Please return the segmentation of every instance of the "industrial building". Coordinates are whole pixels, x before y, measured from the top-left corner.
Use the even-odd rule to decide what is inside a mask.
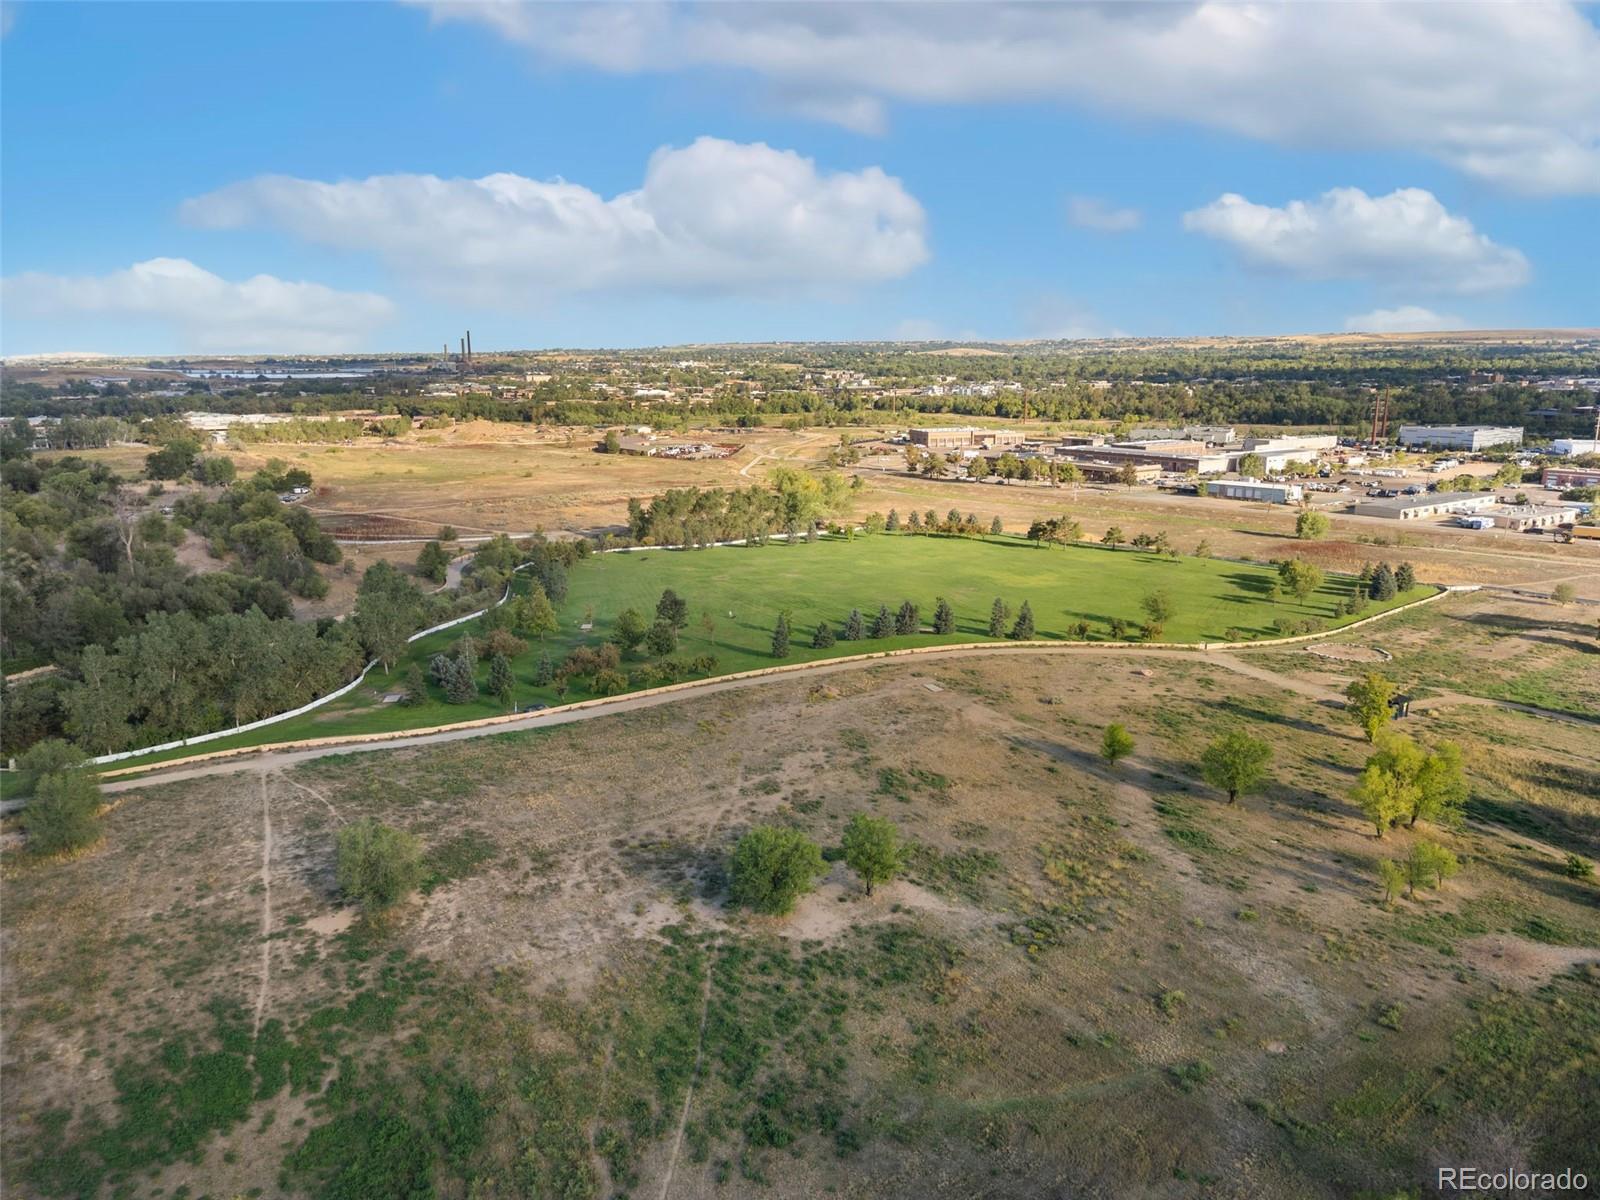
[[[1132,463],[1137,466],[1147,465],[1180,474],[1192,471],[1201,474],[1221,473],[1229,470],[1229,455],[1225,452],[1208,450],[1203,444],[1195,442],[1154,442],[1135,445],[1075,446],[1057,446],[1054,451],[1057,456],[1081,463],[1089,462]]]
[[[1074,459],[1073,463],[1088,482],[1121,482],[1121,473],[1127,469],[1130,464],[1122,462]],[[1132,464],[1135,482],[1141,484],[1155,482],[1162,475],[1162,468],[1148,464]]]
[[[1497,504],[1480,510],[1480,515],[1490,518],[1495,527],[1520,532],[1532,529],[1552,528],[1571,521],[1574,510],[1562,505],[1507,505]]]
[[[1600,453],[1600,439],[1563,438],[1554,440],[1551,445],[1551,452],[1557,455],[1569,457],[1579,455]]]
[[[1208,446],[1225,446],[1233,443],[1237,437],[1233,426],[1188,425],[1180,428],[1163,428],[1147,427],[1134,429],[1127,437],[1127,442],[1150,441],[1196,441]]]
[[[1543,469],[1542,482],[1546,488],[1562,489],[1591,486],[1600,486],[1600,467],[1588,468],[1569,468],[1547,467]]]
[[[1524,428],[1475,425],[1406,425],[1399,428],[1397,436],[1401,445],[1409,449],[1438,449],[1476,451],[1499,445],[1522,445]]]
[[[989,430],[970,427],[933,427],[929,428],[914,428],[909,431],[910,443],[932,451],[941,452],[974,448],[1015,446],[1026,440],[1026,435],[1018,430]]]
[[[1438,493],[1356,501],[1352,509],[1354,515],[1402,520],[1419,520],[1455,513],[1474,512],[1494,505],[1498,502],[1491,492],[1457,492],[1453,493]]]
[[[1206,496],[1280,504],[1297,503],[1302,499],[1303,490],[1299,484],[1280,484],[1250,480],[1231,481],[1221,480],[1206,483],[1205,492]]]

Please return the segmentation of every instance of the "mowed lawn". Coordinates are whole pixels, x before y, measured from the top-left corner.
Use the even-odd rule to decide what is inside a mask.
[[[1174,606],[1162,642],[1222,641],[1230,628],[1254,637],[1275,637],[1277,619],[1322,618],[1332,628],[1354,619],[1333,616],[1356,582],[1350,576],[1332,576],[1304,603],[1288,597],[1275,604],[1267,597],[1277,572],[1270,566],[1213,559],[1179,558],[1086,544],[1041,549],[1017,537],[955,538],[885,534],[805,543],[697,550],[645,550],[592,556],[571,571],[569,596],[559,610],[560,630],[547,644],[556,665],[575,646],[608,638],[618,613],[634,607],[650,622],[663,589],[671,588],[689,603],[689,620],[673,658],[715,655],[718,675],[774,666],[770,638],[779,611],[791,613],[791,664],[902,647],[986,641],[991,604],[999,596],[1015,611],[1031,603],[1037,639],[1070,639],[1073,624],[1088,621],[1091,640],[1110,640],[1110,620],[1124,619],[1133,638],[1144,618],[1140,600],[1159,588]],[[446,704],[434,688],[427,704],[382,705],[381,695],[398,690],[408,665],[448,650],[474,623],[414,642],[410,655],[388,676],[375,672],[352,694],[304,717],[195,748],[192,752],[299,739],[435,726],[506,712],[488,694],[469,704]],[[881,603],[895,613],[903,600],[911,600],[927,630],[940,595],[956,610],[956,632],[886,637],[811,649],[818,621],[828,621],[838,636],[852,608],[859,608],[869,627]],[[519,706],[562,703],[553,688],[532,685],[541,647],[535,642],[513,662]],[[1387,604],[1371,604],[1362,616],[1429,594],[1433,588],[1419,587]],[[563,700],[587,699],[591,694],[574,685]],[[649,660],[629,655],[622,668],[632,671]],[[479,666],[480,687],[487,681],[487,663]]]

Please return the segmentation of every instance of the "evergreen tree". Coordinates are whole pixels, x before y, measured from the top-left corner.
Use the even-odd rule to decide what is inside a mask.
[[[929,509],[924,514],[924,523],[927,530],[931,532],[936,531],[940,525],[935,510]]]
[[[413,662],[407,669],[403,683],[401,704],[412,706],[424,702],[427,698],[426,686],[422,672],[419,666]]]
[[[933,623],[933,629],[936,634],[948,634],[954,631],[955,621],[953,609],[947,600],[943,597],[938,597]]]
[[[1001,519],[998,515],[993,517],[991,522],[989,531],[991,535],[998,536],[1004,533],[1004,529]]]
[[[676,631],[686,627],[688,622],[688,603],[672,589],[668,588],[663,591],[656,607],[656,620],[670,624]]]
[[[1395,573],[1396,587],[1399,592],[1406,592],[1416,586],[1416,579],[1413,566],[1408,561],[1399,565]]]
[[[554,668],[547,649],[542,650],[534,675],[534,685],[541,687],[548,686],[554,678]]]
[[[901,523],[900,517],[897,509],[892,508],[888,514],[886,522],[886,530],[890,532],[896,532],[900,529]]]
[[[475,678],[474,660],[463,654],[459,653],[449,659],[446,677],[443,684],[447,701],[454,704],[470,703],[478,698],[478,689]]]
[[[772,635],[771,646],[772,656],[780,659],[788,657],[790,652],[790,625],[787,612],[780,612]]]
[[[865,629],[863,617],[859,609],[852,609],[844,628],[841,640],[852,641],[862,640],[865,636]]]
[[[991,609],[988,631],[989,637],[1000,637],[1004,635],[1006,622],[1010,615],[1009,610],[1002,598],[996,597],[993,602]]]
[[[908,528],[914,531],[921,529],[921,516],[917,511],[912,510],[908,519]]]
[[[1033,638],[1035,634],[1035,625],[1030,603],[1024,600],[1015,623],[1009,635],[1012,640],[1028,640]]]
[[[496,653],[491,657],[488,681],[488,689],[501,703],[504,708],[511,704],[515,688],[515,680],[509,659],[503,653]]]
[[[815,649],[823,649],[835,645],[835,636],[827,621],[820,621],[813,637],[811,645]]]
[[[920,623],[917,609],[909,599],[903,601],[898,611],[895,622],[895,633],[900,636],[915,634],[920,631]]]
[[[895,627],[893,618],[886,604],[881,604],[879,612],[873,620],[871,627],[871,636],[875,639],[885,638],[893,634]]]
[[[1374,572],[1370,586],[1369,594],[1372,599],[1380,602],[1391,600],[1397,595],[1397,584],[1395,574],[1386,562],[1378,566]]]

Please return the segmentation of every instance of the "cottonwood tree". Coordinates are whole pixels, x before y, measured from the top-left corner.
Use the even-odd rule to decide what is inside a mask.
[[[1123,758],[1132,752],[1135,745],[1133,737],[1125,727],[1119,723],[1110,723],[1104,730],[1101,748],[1101,755],[1113,768]]]
[[[730,898],[734,903],[771,915],[782,915],[792,911],[799,897],[812,890],[816,880],[825,870],[819,847],[798,830],[771,826],[757,826],[741,837],[730,860]]]
[[[1361,678],[1352,682],[1346,689],[1347,711],[1351,717],[1364,731],[1369,742],[1375,742],[1380,731],[1384,729],[1393,718],[1392,700],[1396,693],[1395,685],[1385,677],[1375,672],[1368,672]]]
[[[1414,898],[1417,886],[1424,886],[1436,889],[1441,888],[1445,880],[1459,873],[1460,863],[1456,855],[1446,847],[1427,841],[1417,841],[1412,847],[1403,864],[1408,889],[1407,895]]]
[[[1324,573],[1318,566],[1302,559],[1292,558],[1278,562],[1278,578],[1281,586],[1302,601],[1306,600],[1321,587],[1324,580]]]
[[[386,672],[404,651],[409,636],[421,622],[422,598],[416,587],[387,561],[380,560],[367,567],[358,590],[352,624],[364,652],[378,661]]]
[[[1330,528],[1329,518],[1323,513],[1307,508],[1299,513],[1296,520],[1296,538],[1303,540],[1318,540],[1326,536]]]
[[[1158,637],[1173,615],[1173,603],[1169,594],[1165,589],[1156,589],[1145,595],[1139,603],[1147,618],[1146,633]]]
[[[899,839],[897,829],[891,821],[858,812],[852,816],[843,834],[842,846],[846,863],[862,880],[867,895],[871,895],[875,885],[890,882],[900,870]]]
[[[1381,860],[1379,864],[1379,879],[1384,891],[1384,905],[1391,908],[1402,890],[1406,887],[1408,874],[1404,865],[1392,860]]]
[[[426,542],[416,560],[417,573],[422,577],[436,584],[442,584],[446,582],[450,556],[438,540]]]
[[[367,908],[377,911],[389,909],[403,900],[420,885],[423,873],[421,842],[413,835],[369,818],[346,825],[339,831],[337,841],[337,877],[341,890]]]
[[[1235,803],[1239,794],[1254,790],[1264,778],[1272,755],[1271,747],[1267,742],[1242,730],[1233,730],[1211,742],[1203,752],[1201,760],[1202,774],[1207,783],[1227,793],[1229,805]]]

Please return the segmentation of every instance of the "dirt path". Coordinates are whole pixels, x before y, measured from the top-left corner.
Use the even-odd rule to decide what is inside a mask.
[[[702,1067],[705,1032],[708,1018],[712,973],[712,963],[708,960],[702,990],[702,1009],[700,1017],[695,1061],[677,1125],[660,1192],[660,1200],[667,1200],[687,1125],[695,1088]]]
[[[252,769],[282,771],[297,764],[329,756],[415,748],[592,720],[754,687],[907,663],[921,664],[990,655],[1070,654],[1125,661],[1131,658],[1178,656],[1181,661],[1198,661],[1282,687],[1317,701],[1343,702],[1337,689],[1290,677],[1222,653],[1134,648],[1100,650],[1065,644],[1059,649],[1020,650],[989,646],[937,650],[904,660],[859,658],[817,663],[783,675],[708,681],[692,689],[656,695],[621,696],[611,702],[584,709],[530,713],[525,719],[489,726],[419,734],[368,743],[355,742],[293,750],[263,751],[256,757],[231,758],[187,767],[181,765],[103,784],[102,791],[109,794],[175,781],[224,775]],[[1494,699],[1444,694],[1425,701],[1432,709],[1459,702],[1501,708],[1586,727],[1600,726],[1600,721]]]
[[[279,775],[283,781],[321,802],[328,810],[331,816],[340,824],[345,823],[345,819],[323,793],[307,785],[302,784],[286,775]]]
[[[260,977],[254,1012],[253,1037],[259,1036],[268,997],[272,943],[270,937],[272,930],[271,863],[273,843],[270,810],[270,794],[267,782],[267,772],[263,769],[259,774],[263,828],[261,880],[263,888]]]

